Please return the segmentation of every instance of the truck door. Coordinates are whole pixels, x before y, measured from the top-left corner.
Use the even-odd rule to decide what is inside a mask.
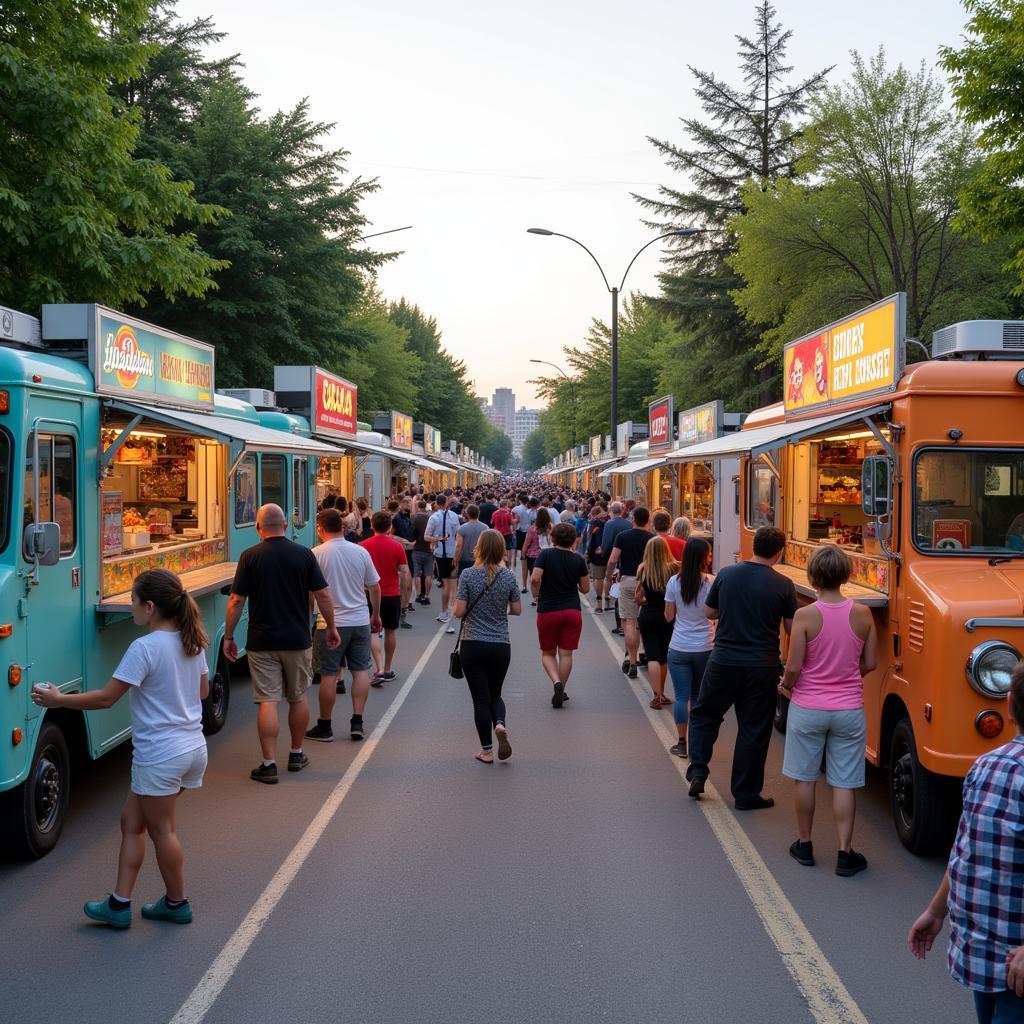
[[[293,540],[310,545],[315,542],[310,524],[310,481],[307,457],[292,456],[291,534]]]

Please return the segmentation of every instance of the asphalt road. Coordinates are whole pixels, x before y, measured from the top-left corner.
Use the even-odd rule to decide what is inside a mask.
[[[374,730],[397,697],[402,703],[371,750],[347,739],[348,697],[339,698],[336,743],[308,745],[311,767],[268,788],[248,780],[258,754],[246,680],[234,682],[230,723],[211,743],[205,788],[183,798],[178,815],[196,921],[186,928],[141,920],[122,933],[94,925],[81,915],[81,903],[112,888],[117,844],[117,816],[128,781],[129,753],[122,749],[77,774],[70,818],[57,850],[39,863],[0,863],[0,919],[6,954],[0,967],[0,1022],[168,1022],[252,1022],[589,1022],[919,1022],[957,1024],[974,1018],[969,998],[945,973],[944,942],[923,965],[906,953],[906,931],[942,876],[943,859],[919,859],[902,850],[891,828],[882,777],[870,770],[854,840],[871,867],[850,880],[834,875],[834,842],[824,782],[815,832],[817,868],[801,868],[786,853],[795,834],[787,781],[781,777],[782,737],[774,738],[765,792],[779,800],[774,810],[740,814],[713,797],[695,805],[661,735],[671,726],[671,712],[650,712],[620,670],[604,637],[612,616],[587,616],[567,707],[555,713],[539,663],[532,608],[513,624],[513,662],[505,688],[514,753],[508,764],[479,765],[468,691],[445,673],[452,638],[443,636],[410,689],[410,675],[437,631],[435,600],[400,637],[396,681],[372,692],[365,723]],[[711,775],[726,791],[733,735],[730,721],[723,730]],[[136,893],[136,907],[163,892],[151,850]],[[345,776],[344,796],[330,820],[323,809]],[[302,837],[319,813],[321,829],[303,844]]]

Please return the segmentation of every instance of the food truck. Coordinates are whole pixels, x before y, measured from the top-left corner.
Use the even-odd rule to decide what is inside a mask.
[[[886,768],[894,825],[905,847],[919,853],[948,843],[958,804],[959,783],[976,757],[1013,736],[1005,702],[1011,675],[1024,641],[1024,323],[977,321],[956,324],[934,333],[931,359],[905,366],[905,296],[897,294],[785,346],[784,401],[750,415],[741,433],[696,447],[700,455],[739,455],[742,465],[741,555],[751,555],[753,531],[765,524],[783,528],[788,540],[780,570],[794,581],[803,601],[813,600],[805,565],[818,544],[835,543],[847,550],[855,570],[845,593],[872,609],[878,629],[878,668],[864,680],[868,761]],[[786,705],[781,700],[777,725],[784,726]]]
[[[0,496],[0,638],[7,677],[0,703],[0,834],[23,854],[40,857],[56,845],[67,810],[73,753],[95,758],[130,738],[128,701],[102,711],[44,710],[30,702],[31,686],[46,680],[69,692],[103,687],[137,631],[130,614],[131,581],[146,568],[165,567],[176,572],[199,604],[211,642],[208,654],[212,694],[204,704],[204,726],[209,733],[222,727],[229,702],[228,666],[220,654],[226,596],[240,551],[256,542],[255,512],[267,500],[293,510],[290,537],[304,540],[308,529],[309,469],[318,456],[336,454],[336,448],[262,425],[253,406],[215,393],[215,351],[209,346],[97,305],[45,305],[41,319],[0,309]],[[243,651],[245,621],[237,634]]]

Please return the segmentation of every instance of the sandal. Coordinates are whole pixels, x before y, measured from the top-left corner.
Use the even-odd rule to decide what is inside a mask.
[[[656,710],[660,710],[662,706],[662,699],[659,695],[655,694],[651,700],[649,704],[649,708]]]
[[[487,756],[483,752],[479,752],[474,755],[475,759],[485,764],[493,764],[493,755]]]
[[[674,701],[663,694],[660,697],[660,701],[661,707],[668,707],[674,705]]]

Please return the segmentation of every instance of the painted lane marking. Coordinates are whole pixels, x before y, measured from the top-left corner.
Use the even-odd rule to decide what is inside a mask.
[[[319,811],[204,975],[171,1020],[170,1024],[200,1024],[230,980],[242,960],[331,822],[439,644],[446,626],[442,624],[387,710]]]
[[[697,803],[759,916],[763,925],[804,998],[817,1024],[869,1024],[866,1018],[733,813],[709,781],[705,789],[705,798]],[[675,743],[678,737],[665,723],[663,713],[650,709],[639,676],[636,680],[625,678],[655,733],[667,746]],[[621,664],[621,656],[612,634],[602,627],[589,601],[585,601],[594,623],[608,645],[617,666]],[[667,754],[685,783],[687,761]]]

